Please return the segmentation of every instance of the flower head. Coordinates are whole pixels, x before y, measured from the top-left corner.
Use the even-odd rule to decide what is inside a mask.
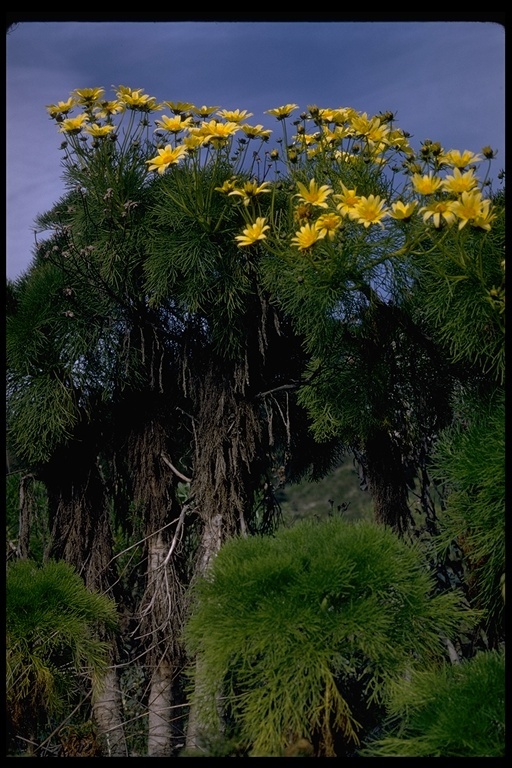
[[[269,188],[269,182],[264,182],[259,186],[256,181],[251,181],[244,183],[243,188],[239,189],[234,189],[227,194],[230,196],[241,196],[243,200],[244,205],[248,206],[251,201],[258,195],[262,193],[267,193],[271,191]]]
[[[125,109],[125,105],[116,100],[103,100],[105,101],[100,101],[98,105],[94,110],[96,117],[101,119],[105,119],[113,115],[123,111]]]
[[[327,185],[323,185],[319,187],[315,180],[311,178],[309,188],[300,182],[296,182],[300,192],[294,195],[306,203],[316,206],[324,208],[328,207],[326,200],[333,190]]]
[[[175,134],[189,127],[192,121],[191,117],[184,118],[180,115],[175,115],[174,117],[170,117],[163,115],[161,120],[155,120],[155,124],[161,129]]]
[[[103,138],[107,136],[115,130],[115,127],[112,125],[104,125],[92,124],[85,127],[85,131],[95,138]]]
[[[216,145],[225,143],[233,134],[239,130],[239,126],[233,122],[228,122],[224,123],[213,119],[206,123],[205,123],[197,129],[191,129],[191,133],[195,135],[200,135],[203,139],[204,143],[210,142]]]
[[[243,120],[253,116],[253,113],[249,112],[246,110],[228,110],[224,109],[217,112],[218,115],[227,121],[230,122],[240,123]]]
[[[160,105],[157,103],[156,98],[143,93],[142,89],[133,89],[120,86],[116,95],[120,101],[125,105],[126,109],[147,112],[154,111],[160,109]]]
[[[84,125],[88,120],[88,116],[84,113],[83,113],[73,118],[67,118],[63,120],[60,124],[59,131],[63,133],[75,134],[80,133],[84,126]]]
[[[456,167],[454,167],[453,175],[449,175],[445,177],[442,183],[442,187],[445,191],[457,194],[474,189],[478,183],[473,171],[469,170],[463,173]]]
[[[408,203],[404,203],[404,202],[400,200],[392,204],[390,214],[389,212],[389,216],[397,220],[406,221],[410,220],[417,206],[417,201],[413,201]]]
[[[452,201],[451,208],[453,212],[459,220],[459,229],[461,229],[469,222],[475,226],[485,230],[489,230],[491,221],[495,218],[490,209],[491,204],[489,199],[484,199],[480,191],[476,190],[468,192],[463,192],[458,200]]]
[[[180,114],[191,111],[195,109],[194,105],[192,103],[184,102],[164,101],[163,104],[168,107],[175,114]]]
[[[54,118],[60,115],[66,114],[73,109],[76,104],[77,103],[73,97],[71,97],[66,101],[60,101],[56,104],[47,105],[46,109],[52,118]]]
[[[416,192],[422,195],[428,195],[432,194],[440,188],[443,180],[433,175],[432,173],[422,175],[418,173],[414,173],[411,178],[413,187]]]
[[[423,214],[423,220],[426,223],[430,217],[435,227],[439,229],[442,225],[443,221],[449,225],[454,224],[456,217],[452,209],[452,205],[453,201],[445,200],[438,200],[440,201],[435,201],[426,206],[421,207],[419,212]]]
[[[381,200],[380,196],[370,195],[367,197],[362,196],[359,201],[354,207],[350,213],[350,218],[354,219],[357,223],[363,224],[366,228],[373,224],[380,224],[383,228],[382,219],[390,214],[385,208],[385,201]]]
[[[249,246],[260,240],[266,239],[266,230],[270,229],[270,225],[266,224],[266,219],[263,217],[258,217],[255,222],[243,230],[243,234],[235,237],[238,242],[239,247]]]
[[[266,114],[273,116],[275,116],[278,120],[282,120],[289,116],[291,112],[298,108],[298,104],[289,104],[273,109],[266,110]]]
[[[167,168],[171,165],[177,164],[183,157],[187,150],[182,144],[173,149],[169,144],[163,149],[158,149],[158,155],[147,161],[149,171],[156,171],[160,174],[163,174]]]
[[[72,94],[76,99],[78,104],[90,108],[96,104],[101,99],[104,94],[104,88],[93,88],[75,89]]]
[[[202,105],[201,107],[197,107],[193,106],[190,110],[202,118],[207,118],[211,116],[220,107],[216,106],[210,106]]]
[[[259,124],[255,126],[251,126],[246,124],[240,126],[241,130],[245,133],[248,138],[260,138],[266,141],[270,136],[272,132],[271,130],[265,129],[263,125]]]
[[[445,164],[457,168],[463,168],[472,163],[480,162],[483,157],[468,150],[461,152],[458,150],[451,150],[439,156],[440,161]]]
[[[329,213],[323,214],[315,221],[314,225],[323,237],[327,236],[331,240],[333,240],[342,223],[342,217],[339,215],[331,212]]]
[[[325,238],[325,231],[321,232],[314,224],[307,223],[300,228],[300,229],[291,240],[292,245],[296,245],[300,251],[304,251],[310,248],[319,240]]]
[[[360,201],[361,197],[357,194],[356,189],[348,189],[342,182],[341,185],[343,192],[340,194],[336,194],[333,196],[334,200],[338,200],[337,209],[341,214],[345,216],[349,215],[354,208]]]

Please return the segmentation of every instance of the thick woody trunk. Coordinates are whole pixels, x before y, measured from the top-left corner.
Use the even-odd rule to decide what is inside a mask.
[[[122,715],[123,709],[118,677],[116,669],[112,667],[105,673],[100,692],[93,698],[93,714],[99,730],[100,739],[102,743],[104,757],[128,757],[128,750],[124,730]]]
[[[184,606],[184,594],[181,540],[183,533],[183,517],[176,493],[178,478],[171,468],[172,463],[168,455],[168,442],[164,423],[155,415],[149,413],[141,418],[139,427],[135,424],[128,442],[128,458],[132,484],[133,499],[144,521],[147,563],[145,591],[139,606],[139,620],[138,633],[147,648],[145,663],[150,681],[148,705],[148,730],[147,753],[149,757],[168,757],[172,755],[175,732],[173,725],[174,676],[181,663],[181,629]]]
[[[171,717],[173,701],[172,690],[172,667],[164,658],[155,668],[152,675],[148,707],[148,757],[170,757],[172,749],[172,739],[173,733],[171,725]]]

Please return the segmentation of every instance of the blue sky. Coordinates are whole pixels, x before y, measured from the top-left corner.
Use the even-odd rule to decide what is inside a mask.
[[[28,268],[33,255],[35,217],[51,208],[64,192],[59,146],[62,138],[46,112],[46,105],[66,100],[75,88],[104,87],[108,98],[115,98],[111,86],[124,85],[140,89],[160,100],[185,101],[228,109],[246,109],[254,113],[250,124],[261,123],[277,132],[278,125],[264,111],[294,102],[303,110],[313,104],[322,107],[350,107],[372,115],[389,110],[396,114],[397,126],[411,134],[412,146],[419,147],[424,138],[440,142],[444,149],[480,151],[487,144],[499,152],[493,164],[494,179],[505,166],[505,27],[495,21],[343,21],[284,21],[197,20],[115,21],[23,21],[6,30],[7,234],[7,276],[13,280]]]

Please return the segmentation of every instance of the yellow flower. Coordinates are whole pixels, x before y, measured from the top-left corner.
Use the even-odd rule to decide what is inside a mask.
[[[490,211],[490,200],[483,198],[481,192],[477,190],[473,190],[469,192],[463,192],[458,200],[451,202],[451,209],[459,220],[459,229],[462,229],[468,222],[472,222],[474,226],[487,230],[490,230],[490,223],[495,217]]]
[[[258,217],[255,222],[243,230],[243,234],[235,237],[240,247],[252,245],[254,243],[260,240],[266,239],[265,231],[271,228],[266,222],[265,217]]]
[[[115,127],[111,125],[105,125],[101,126],[97,124],[92,124],[85,127],[85,131],[91,135],[96,138],[102,138],[108,136],[111,132],[115,130]]]
[[[442,183],[442,188],[448,192],[459,194],[465,191],[469,191],[477,186],[477,179],[471,169],[463,173],[456,166],[453,173],[453,175],[446,176]]]
[[[482,160],[481,156],[468,150],[463,151],[462,153],[458,150],[450,150],[440,156],[439,160],[443,163],[458,168],[463,168],[472,163],[480,162]]]
[[[156,98],[143,93],[142,89],[138,89],[134,90],[120,85],[117,95],[119,101],[125,105],[127,109],[134,110],[138,110],[146,112],[158,110],[162,107],[157,103]]]
[[[368,197],[361,197],[359,202],[355,205],[349,215],[353,219],[358,223],[363,224],[366,228],[373,224],[380,224],[383,228],[382,219],[388,215],[388,211],[384,209],[385,201],[381,200],[380,196],[369,195]]]
[[[244,183],[243,189],[235,189],[227,194],[230,196],[236,195],[242,197],[244,205],[248,206],[251,201],[258,195],[262,193],[267,193],[271,191],[269,188],[269,182],[264,182],[258,186],[256,181],[251,181]]]
[[[333,190],[327,185],[318,186],[314,179],[310,180],[309,189],[303,184],[300,182],[296,182],[300,192],[294,195],[294,197],[298,197],[306,203],[324,208],[328,207],[326,200]]]
[[[239,123],[243,120],[253,116],[253,113],[249,112],[246,110],[239,110],[239,109],[232,111],[224,109],[217,112],[218,115],[226,120],[226,121],[231,122]]]
[[[310,248],[319,240],[325,238],[325,234],[319,231],[314,224],[312,225],[308,223],[301,227],[299,231],[297,231],[291,241],[292,245],[296,245],[299,250],[303,251]]]
[[[88,120],[88,116],[83,113],[73,118],[67,118],[63,120],[60,124],[59,131],[65,133],[75,134],[80,132]]]
[[[266,110],[266,114],[273,116],[275,116],[278,120],[282,120],[289,116],[291,112],[298,108],[298,104],[289,104],[273,109]]]
[[[432,194],[440,188],[442,181],[439,177],[433,176],[432,173],[422,175],[418,173],[414,173],[411,178],[412,183],[415,191],[422,195],[428,195]]]
[[[192,133],[203,137],[205,143],[212,142],[214,145],[223,143],[239,130],[239,126],[235,123],[231,122],[224,123],[211,119],[208,123],[204,123],[199,129],[191,129]]]
[[[123,104],[116,100],[112,100],[110,101],[106,100],[99,103],[99,104],[94,110],[96,117],[103,119],[118,113],[122,111],[126,108]]]
[[[331,212],[320,216],[315,222],[314,225],[323,237],[327,236],[329,239],[333,240],[337,231],[340,227],[342,222],[342,218],[341,216]]]
[[[265,129],[263,125],[259,124],[255,126],[251,126],[246,124],[240,126],[241,130],[250,138],[261,138],[267,140],[270,136],[272,132],[271,130]]]
[[[345,216],[349,215],[356,205],[360,202],[361,198],[357,194],[356,189],[349,189],[341,182],[341,186],[343,190],[343,194],[335,194],[333,198],[340,201],[337,205],[337,209],[341,214]]]
[[[46,109],[52,118],[54,118],[62,114],[66,114],[73,109],[77,102],[71,97],[65,102],[60,100],[57,104],[47,105]]]
[[[75,96],[79,104],[84,106],[89,107],[93,105],[101,99],[104,94],[104,88],[93,88],[75,89],[72,95]]]
[[[203,145],[204,141],[204,137],[196,135],[188,135],[183,138],[183,144],[189,153],[193,153],[197,148]]]
[[[184,102],[164,101],[163,104],[169,107],[174,114],[181,114],[196,109],[192,103]]]
[[[430,217],[431,218],[436,228],[440,228],[442,226],[443,220],[449,225],[454,224],[456,217],[452,209],[452,205],[453,201],[445,200],[440,201],[435,201],[426,206],[421,207],[419,212],[423,214],[423,221],[426,223]]]
[[[222,186],[215,188],[215,191],[218,191],[222,193],[227,194],[231,193],[235,188],[236,182],[236,177],[231,177],[233,178],[225,180]]]
[[[163,174],[170,165],[177,164],[183,157],[187,150],[182,144],[173,149],[169,144],[163,149],[158,149],[158,155],[151,159],[146,161],[148,165],[148,171],[156,171],[160,174]]]
[[[180,114],[173,117],[168,117],[164,114],[161,120],[155,120],[156,125],[163,130],[176,134],[189,127],[192,121],[192,117],[183,118]]]
[[[397,201],[391,205],[391,211],[389,215],[393,218],[397,220],[408,221],[412,216],[417,206],[417,202],[413,201],[405,204],[401,201]]]
[[[191,111],[192,111],[199,116],[203,118],[207,118],[220,108],[217,106],[208,106],[204,105],[200,107],[192,107]]]

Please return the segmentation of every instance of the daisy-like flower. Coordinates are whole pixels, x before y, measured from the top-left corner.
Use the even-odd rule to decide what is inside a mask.
[[[449,175],[445,177],[441,185],[444,190],[448,192],[457,194],[474,189],[477,185],[478,181],[472,169],[462,173],[459,168],[455,167],[452,175]]]
[[[342,193],[333,195],[333,199],[339,201],[336,206],[338,211],[344,216],[348,216],[354,208],[360,201],[361,197],[357,194],[356,189],[348,189],[342,182],[341,185],[343,191]]]
[[[66,101],[60,101],[56,104],[47,105],[46,109],[51,117],[54,118],[60,115],[67,114],[73,109],[77,102],[71,97]]]
[[[432,173],[422,175],[418,173],[414,173],[411,178],[413,187],[416,192],[422,195],[430,195],[437,191],[442,186],[442,179],[433,175]]]
[[[182,144],[173,149],[170,144],[163,149],[158,149],[158,155],[149,160],[145,161],[148,165],[148,171],[156,171],[160,174],[163,174],[168,167],[179,162],[187,152],[186,148]]]
[[[218,191],[224,194],[229,194],[235,190],[236,186],[236,177],[225,180],[222,186],[215,188],[215,191]]]
[[[288,104],[283,106],[273,109],[266,110],[266,114],[276,117],[278,120],[282,120],[289,116],[291,112],[298,108],[298,104]]]
[[[461,229],[469,222],[478,227],[486,230],[490,229],[491,215],[493,219],[495,216],[490,211],[491,204],[489,199],[484,199],[479,190],[473,190],[469,192],[463,192],[458,200],[452,201],[451,208],[453,212],[459,220],[459,224],[458,228]]]
[[[191,111],[195,110],[194,104],[185,102],[164,101],[163,104],[168,107],[175,114],[180,114]]]
[[[66,118],[61,122],[59,127],[59,131],[63,133],[75,134],[80,133],[83,128],[85,123],[88,121],[88,116],[83,113],[73,118]]]
[[[453,224],[456,220],[456,216],[452,209],[452,205],[453,201],[445,200],[441,200],[439,201],[435,201],[426,206],[420,208],[419,212],[423,214],[423,220],[426,224],[429,218],[431,218],[435,228],[439,229],[445,221],[449,225]]]
[[[314,225],[323,237],[327,236],[331,240],[333,240],[342,223],[342,217],[339,215],[331,212],[329,213],[323,214],[315,221]]]
[[[94,110],[95,116],[101,119],[105,119],[118,113],[124,110],[125,106],[117,100],[105,100],[100,102],[98,106]]]
[[[388,211],[385,207],[385,201],[378,196],[372,194],[367,197],[361,197],[360,200],[354,207],[350,213],[350,218],[354,219],[357,223],[363,224],[367,228],[373,224],[378,224],[383,228],[382,219],[389,215]]]
[[[249,112],[246,110],[228,110],[224,109],[217,112],[218,115],[227,121],[230,122],[240,123],[243,120],[253,116],[253,113]]]
[[[266,140],[271,136],[272,131],[268,129],[264,129],[263,125],[259,124],[255,126],[251,126],[247,124],[240,126],[241,130],[245,133],[248,138],[260,138]]]
[[[156,111],[162,107],[157,103],[156,98],[143,93],[142,89],[133,90],[128,88],[120,87],[120,88],[117,94],[119,100],[130,110],[139,110],[145,112]]]
[[[204,139],[204,143],[212,142],[215,145],[224,143],[235,133],[240,129],[236,123],[230,122],[223,123],[212,119],[208,123],[204,123],[199,129],[192,129],[191,132],[197,135],[201,135]]]
[[[398,201],[394,203],[393,202],[389,216],[397,220],[405,221],[409,221],[413,214],[417,206],[417,201],[413,201],[408,203],[404,203],[403,201]]]
[[[101,99],[105,92],[104,88],[98,87],[100,88],[93,88],[75,89],[72,94],[77,100],[79,104],[88,108],[93,106]]]
[[[318,207],[327,208],[328,206],[326,201],[328,197],[332,192],[332,188],[327,185],[318,186],[314,179],[310,180],[309,188],[300,182],[296,182],[300,192],[294,195],[304,202]]]
[[[459,169],[467,166],[470,164],[480,162],[482,159],[481,155],[476,154],[468,150],[461,152],[458,150],[449,150],[449,151],[441,155],[439,159],[443,163]]]
[[[258,195],[262,193],[267,193],[271,191],[269,188],[269,182],[264,182],[259,186],[256,181],[251,181],[244,183],[243,188],[239,189],[234,189],[227,194],[230,196],[241,196],[243,200],[244,205],[248,206],[253,199]]]
[[[400,129],[391,129],[384,140],[388,146],[404,151],[410,150],[410,147],[408,139]]]
[[[185,136],[182,143],[190,154],[191,154],[204,144],[204,137],[199,136],[190,134],[192,135]]]
[[[155,120],[155,123],[158,127],[162,130],[176,134],[183,130],[191,125],[192,121],[192,117],[183,118],[182,115],[175,115],[174,117],[170,117],[163,115],[161,120]]]
[[[207,118],[211,116],[215,112],[220,108],[217,106],[209,106],[203,105],[200,107],[191,107],[191,111],[203,118]]]
[[[266,219],[263,217],[258,217],[255,222],[243,230],[243,234],[235,237],[238,242],[239,247],[247,246],[251,245],[260,240],[266,239],[266,230],[270,229],[270,225],[266,224]]]
[[[107,136],[115,130],[115,127],[111,125],[104,125],[92,124],[85,127],[85,132],[96,138],[103,138]]]
[[[300,228],[300,229],[291,240],[291,244],[297,246],[300,251],[304,251],[310,248],[319,240],[325,238],[325,232],[323,233],[313,224],[307,223]]]

